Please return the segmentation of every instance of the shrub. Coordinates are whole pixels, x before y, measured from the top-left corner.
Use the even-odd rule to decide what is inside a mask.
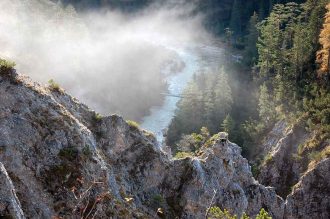
[[[57,83],[52,79],[51,79],[48,81],[49,87],[52,91],[62,92],[62,90],[59,84]]]
[[[267,164],[272,161],[273,157],[271,153],[268,153],[264,159],[263,165],[264,163],[264,165]]]
[[[194,155],[194,153],[190,152],[177,152],[174,157],[176,159],[183,159],[189,157],[193,157]]]
[[[15,64],[16,66],[15,62],[10,61],[2,59],[0,59],[0,69],[2,70],[5,69],[3,70],[12,69],[15,67]]]
[[[228,210],[224,209],[224,211],[223,211],[218,207],[211,207],[208,214],[208,218],[211,219],[237,219],[237,216],[235,215],[230,214]]]
[[[59,153],[59,156],[65,159],[69,160],[73,160],[77,158],[78,156],[78,149],[74,147],[65,147],[67,148],[62,148]]]
[[[259,213],[256,217],[256,219],[272,219],[272,217],[270,217],[267,211],[263,208],[262,208]]]
[[[232,215],[228,210],[224,209],[223,211],[218,207],[215,206],[210,208],[208,214],[207,212],[208,219],[237,219],[239,218],[235,215]],[[256,219],[272,219],[267,212],[262,208],[259,213],[256,217]],[[241,218],[242,219],[250,219],[250,217],[244,213],[243,214]]]
[[[82,148],[82,152],[86,157],[90,157],[92,153],[89,145],[85,145],[83,149]]]
[[[99,113],[94,113],[93,120],[94,118],[94,121],[98,122],[102,120],[103,116]]]
[[[161,195],[158,194],[158,195],[153,196],[152,200],[154,204],[155,203],[157,206],[158,204],[158,207],[164,204],[165,200],[164,199]]]
[[[139,124],[137,122],[130,120],[126,120],[127,124],[132,128],[138,129],[139,128]]]

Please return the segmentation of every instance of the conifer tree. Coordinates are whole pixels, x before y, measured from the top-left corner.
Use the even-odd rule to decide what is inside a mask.
[[[258,36],[258,31],[257,26],[258,20],[258,16],[256,12],[255,11],[253,15],[250,19],[248,29],[248,33],[246,41],[245,54],[244,59],[246,64],[250,66],[254,64],[256,61],[258,56],[258,52],[256,44],[257,44]]]
[[[265,83],[264,84],[260,86],[259,106],[259,115],[265,125],[267,125],[271,122],[276,118],[275,105],[269,94],[269,92],[267,87]]]
[[[240,36],[242,33],[242,26],[241,17],[242,9],[241,11],[242,2],[239,0],[234,0],[231,12],[230,27],[230,28],[235,36]]]

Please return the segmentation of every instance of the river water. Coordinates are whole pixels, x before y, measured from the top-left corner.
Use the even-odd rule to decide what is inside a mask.
[[[175,52],[180,60],[185,64],[181,71],[174,74],[168,74],[169,66],[165,67],[163,70],[165,75],[167,75],[165,79],[168,85],[168,95],[166,95],[162,105],[160,106],[155,106],[150,109],[150,114],[142,119],[141,126],[144,129],[153,132],[157,139],[161,144],[164,140],[164,132],[169,125],[175,113],[177,103],[180,99],[179,95],[182,93],[187,84],[192,78],[195,72],[197,74],[202,71],[206,72],[220,66],[223,60],[223,50],[219,47],[211,45],[189,45],[191,46],[179,47],[167,47],[164,49],[169,49]]]

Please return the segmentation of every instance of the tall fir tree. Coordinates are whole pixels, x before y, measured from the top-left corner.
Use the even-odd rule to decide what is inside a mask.
[[[256,44],[257,44],[258,38],[258,31],[257,27],[258,21],[258,16],[256,12],[255,11],[253,15],[250,19],[248,29],[248,34],[246,38],[245,52],[244,56],[244,60],[245,64],[249,66],[253,66],[256,62],[258,58],[258,52]]]
[[[242,23],[241,19],[242,11],[242,5],[241,0],[234,0],[231,12],[230,24],[229,26],[230,28],[233,32],[234,36],[241,36],[242,32]]]

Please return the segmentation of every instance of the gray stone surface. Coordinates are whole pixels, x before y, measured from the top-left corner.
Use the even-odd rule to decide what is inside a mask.
[[[276,195],[274,188],[263,186],[254,179],[246,159],[241,156],[241,148],[232,143],[223,144],[216,138],[209,147],[204,147],[201,156],[176,160],[160,149],[159,145],[150,133],[131,126],[120,116],[113,115],[100,118],[90,109],[65,93],[52,90],[33,82],[19,74],[8,77],[0,76],[0,160],[8,171],[19,201],[14,194],[4,197],[13,198],[18,203],[12,206],[23,211],[8,211],[15,217],[24,214],[28,218],[50,218],[56,216],[67,218],[95,217],[96,218],[161,218],[203,218],[210,204],[225,208],[238,215],[244,212],[252,216],[256,215],[263,206],[275,219],[283,218],[284,211],[293,218],[299,215],[295,209],[308,200],[305,195],[303,199],[294,194],[285,207],[283,199]],[[303,191],[308,194],[309,190],[302,186]],[[164,214],[157,211],[160,207]],[[210,203],[214,195],[214,203]]]

